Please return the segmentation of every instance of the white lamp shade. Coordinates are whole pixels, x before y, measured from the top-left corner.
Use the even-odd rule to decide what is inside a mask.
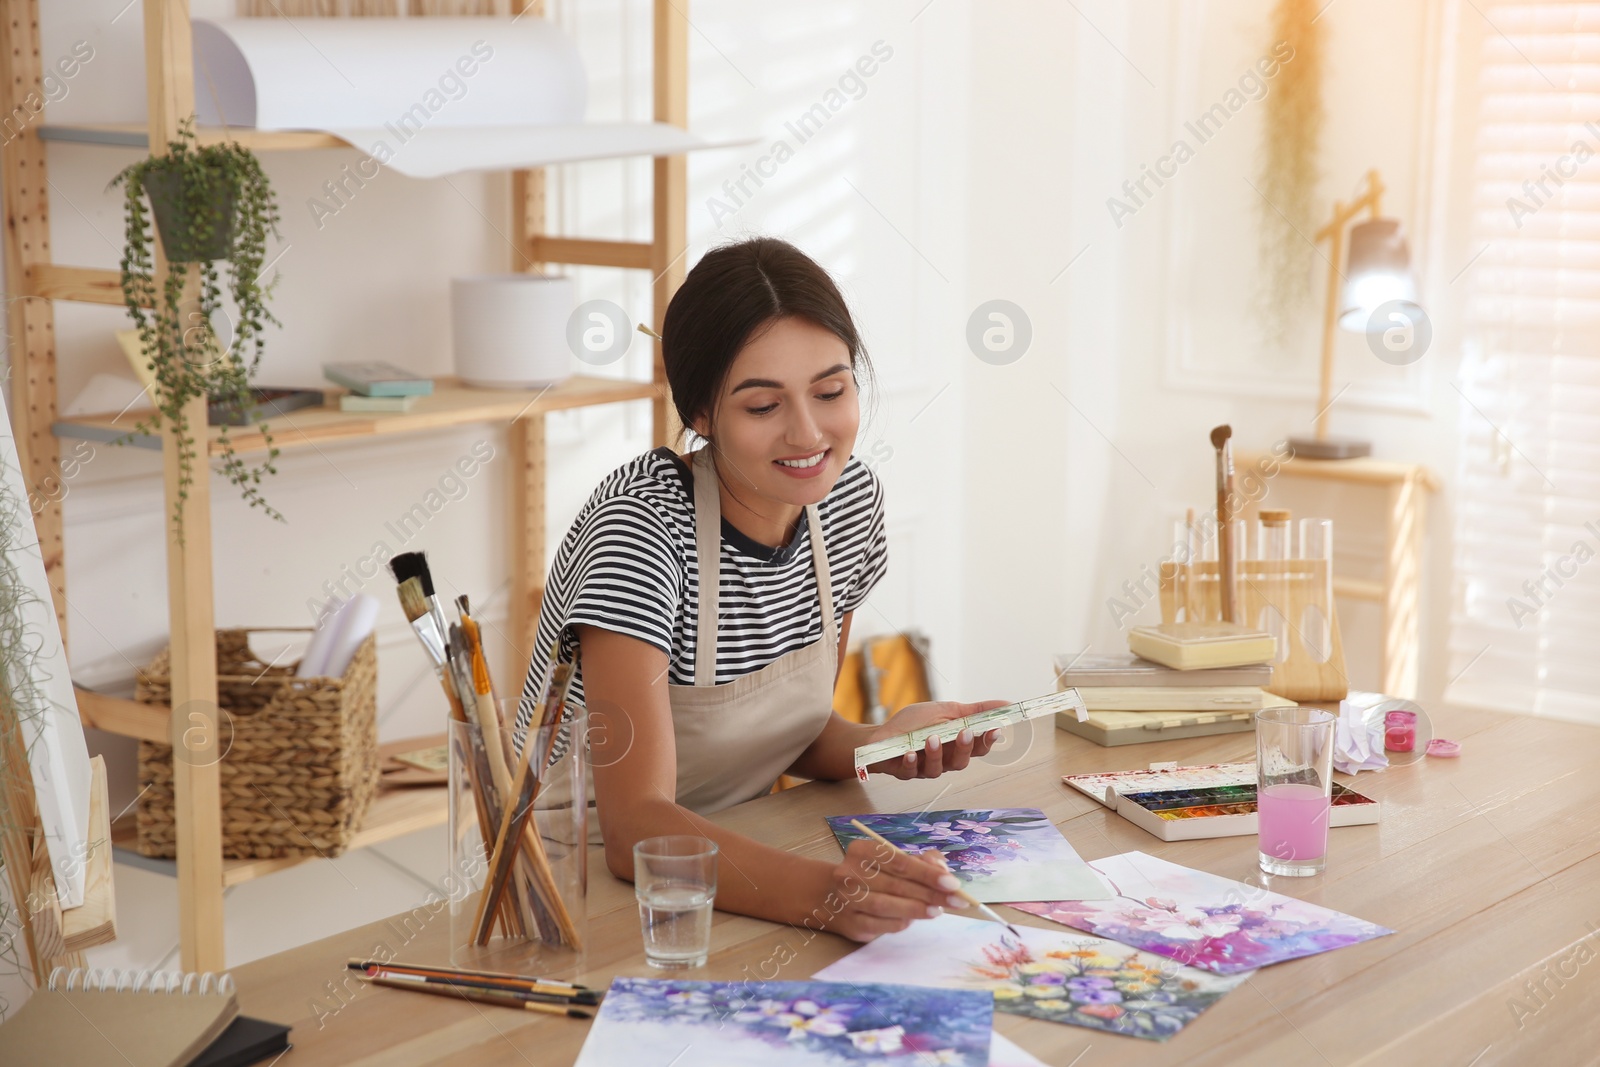
[[[513,273],[476,275],[452,279],[451,319],[456,374],[468,385],[485,388],[539,388],[563,381],[574,373],[577,361],[567,342],[566,326],[575,306],[575,286],[570,278]]]
[[[1397,302],[1402,306],[1393,310],[1420,317],[1421,313],[1416,282],[1411,270],[1409,250],[1399,220],[1375,219],[1351,227],[1348,263],[1340,297],[1338,320],[1341,328],[1353,332],[1380,331],[1390,325],[1387,321],[1373,323],[1374,312],[1383,305]]]

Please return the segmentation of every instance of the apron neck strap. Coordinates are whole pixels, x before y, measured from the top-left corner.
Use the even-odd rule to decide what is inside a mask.
[[[705,445],[693,455],[693,485],[699,586],[695,679],[695,686],[715,685],[720,578],[721,536],[720,492],[717,475],[711,459],[711,446]],[[826,547],[816,506],[808,505],[803,509],[808,525],[813,566],[822,614],[823,639],[836,658],[838,641]]]

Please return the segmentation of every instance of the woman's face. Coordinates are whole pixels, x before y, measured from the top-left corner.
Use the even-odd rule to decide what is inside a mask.
[[[832,488],[852,452],[860,420],[859,397],[846,343],[828,330],[798,317],[783,317],[744,346],[735,358],[716,404],[710,436],[718,445],[715,455],[722,477],[736,488],[746,488],[769,500],[800,506],[820,502]],[[704,418],[693,429],[706,437]]]

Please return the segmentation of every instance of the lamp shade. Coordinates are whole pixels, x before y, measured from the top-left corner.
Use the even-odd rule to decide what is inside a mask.
[[[1421,315],[1416,283],[1411,268],[1409,250],[1399,220],[1378,218],[1355,225],[1350,232],[1348,265],[1341,291],[1338,318],[1340,328],[1355,332],[1381,331],[1392,324],[1387,321],[1373,322],[1373,314],[1380,306],[1396,302],[1403,306],[1394,309],[1415,319]]]

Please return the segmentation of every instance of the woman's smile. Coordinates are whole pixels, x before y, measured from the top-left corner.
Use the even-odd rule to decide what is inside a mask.
[[[774,464],[788,476],[799,479],[807,479],[814,478],[824,473],[827,468],[827,460],[833,451],[829,447],[819,451],[801,456],[785,457],[774,460]]]

